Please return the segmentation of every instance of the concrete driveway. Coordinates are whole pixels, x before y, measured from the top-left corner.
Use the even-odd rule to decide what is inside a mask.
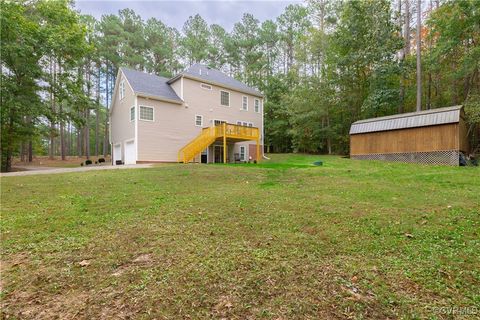
[[[100,170],[114,170],[131,169],[148,168],[152,166],[152,164],[136,164],[132,165],[118,165],[120,166],[106,165],[88,166],[73,168],[63,168],[41,167],[31,167],[27,166],[23,167],[15,167],[20,169],[27,170],[25,171],[21,171],[5,173],[0,174],[1,177],[10,176],[25,176],[29,175],[52,174],[64,173],[77,172],[91,171]]]

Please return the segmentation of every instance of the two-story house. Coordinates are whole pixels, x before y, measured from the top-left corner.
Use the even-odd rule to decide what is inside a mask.
[[[125,68],[120,68],[116,81],[110,112],[110,139],[112,146],[112,162],[131,164],[146,162],[199,162],[206,163],[260,160],[263,147],[263,95],[257,90],[219,71],[200,64],[196,64],[170,79]]]

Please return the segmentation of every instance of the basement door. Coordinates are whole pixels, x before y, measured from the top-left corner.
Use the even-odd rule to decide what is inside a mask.
[[[136,162],[136,155],[135,145],[134,141],[130,141],[125,143],[125,164],[135,164]]]

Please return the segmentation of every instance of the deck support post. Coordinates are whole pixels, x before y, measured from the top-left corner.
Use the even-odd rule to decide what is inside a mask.
[[[260,160],[260,142],[258,138],[256,140],[256,156],[257,164]]]
[[[226,163],[227,163],[227,152],[226,135],[226,124],[224,121],[223,126],[223,162]]]

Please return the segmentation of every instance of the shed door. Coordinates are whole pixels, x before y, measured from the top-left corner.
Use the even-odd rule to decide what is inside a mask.
[[[135,164],[136,162],[135,149],[135,145],[134,141],[130,141],[125,144],[125,164]]]

